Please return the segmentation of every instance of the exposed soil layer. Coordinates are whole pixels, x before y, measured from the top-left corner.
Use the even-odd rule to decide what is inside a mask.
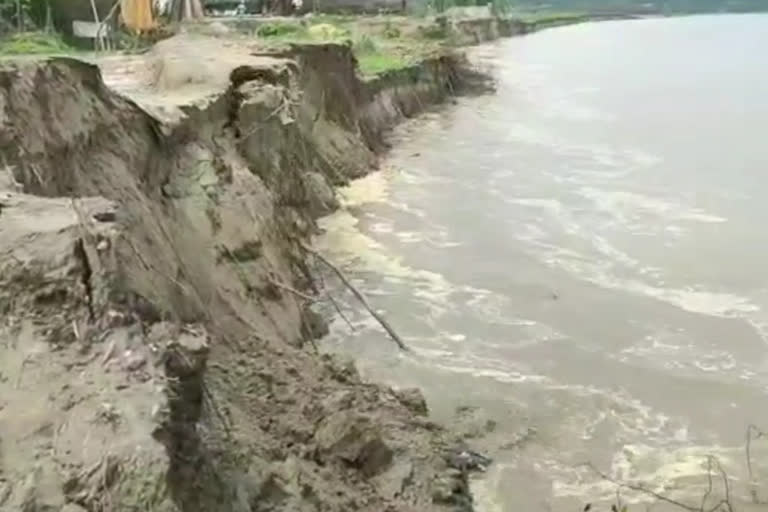
[[[466,472],[451,467],[458,440],[426,418],[426,406],[417,390],[395,390],[363,382],[351,363],[315,353],[310,342],[326,328],[309,307],[316,290],[304,245],[315,229],[315,219],[337,207],[333,187],[373,169],[387,129],[403,117],[447,98],[480,80],[459,56],[443,56],[369,82],[359,81],[351,49],[338,45],[304,46],[279,56],[257,56],[219,40],[179,37],[164,41],[144,57],[105,60],[101,67],[62,57],[41,62],[4,63],[0,71],[0,318],[0,511],[316,511],[393,511],[472,510]]]

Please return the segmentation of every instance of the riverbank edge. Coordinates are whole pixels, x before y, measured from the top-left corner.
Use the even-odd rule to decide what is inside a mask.
[[[163,112],[146,104],[147,94],[120,96],[106,86],[97,66],[66,58],[1,64],[2,140],[0,302],[4,316],[0,389],[4,449],[0,461],[0,510],[103,510],[206,511],[303,510],[313,502],[332,510],[473,510],[467,471],[455,464],[465,442],[426,418],[427,407],[418,390],[395,390],[362,381],[350,363],[312,351],[313,340],[328,331],[310,306],[322,296],[307,243],[316,229],[315,219],[338,208],[333,189],[371,171],[386,148],[386,133],[399,121],[453,96],[489,85],[459,53],[450,52],[363,82],[357,75],[355,55],[347,45],[300,45],[279,56],[234,58],[206,68],[194,60],[180,66],[171,45],[147,57],[160,67],[157,84],[172,71],[177,83],[215,83],[218,88],[192,100],[154,90],[154,96],[172,96]],[[460,25],[462,33],[476,43],[515,33],[505,22],[484,20]]]

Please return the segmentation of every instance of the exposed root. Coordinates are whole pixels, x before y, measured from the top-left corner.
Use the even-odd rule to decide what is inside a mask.
[[[273,278],[269,280],[270,283],[279,288],[285,290],[306,301],[311,302],[315,302],[320,299],[317,297],[311,296],[299,291],[294,288],[284,284],[280,282]]]
[[[89,321],[95,321],[95,315],[93,301],[93,288],[91,280],[92,276],[92,269],[85,249],[82,237],[75,242],[74,253],[79,260],[82,266],[82,270],[81,281],[86,294],[86,303],[89,315]]]

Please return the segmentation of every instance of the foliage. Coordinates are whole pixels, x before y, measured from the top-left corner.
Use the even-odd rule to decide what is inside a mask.
[[[72,53],[73,49],[69,46],[57,35],[38,32],[21,32],[23,33],[14,34],[0,41],[0,55],[4,55],[43,54],[51,55]]]
[[[584,13],[574,12],[542,11],[535,11],[533,12],[527,12],[515,13],[515,18],[525,22],[540,25],[546,25],[552,23],[571,21],[576,22],[586,20],[590,16]]]
[[[596,13],[643,13],[672,14],[706,12],[725,12],[764,11],[768,10],[768,0],[490,0],[495,14],[510,15],[525,12],[538,11]],[[434,12],[441,13],[452,7],[485,6],[488,2],[484,0],[416,0],[409,3],[409,11],[416,12],[421,7],[430,7]]]
[[[308,31],[311,37],[314,39],[330,41],[345,39],[350,36],[349,30],[340,26],[328,23],[319,23],[311,26]]]
[[[276,22],[261,24],[256,31],[257,36],[266,38],[271,37],[283,37],[295,35],[303,31],[304,29],[301,25],[294,23]]]
[[[31,7],[31,0],[18,0],[18,4],[16,0],[0,0],[0,18],[2,21],[3,31],[8,31],[17,29],[21,27],[23,28],[29,16],[29,12]],[[19,14],[19,7],[21,8],[21,12]],[[21,15],[21,19],[19,19],[19,15]]]
[[[514,6],[513,0],[491,0],[491,10],[494,15],[499,16],[507,16],[512,10]]]
[[[385,38],[390,39],[397,39],[401,37],[401,33],[400,29],[392,24],[390,20],[387,20],[384,29],[383,34]]]
[[[397,55],[392,54],[374,53],[364,54],[358,56],[358,63],[360,71],[364,75],[374,75],[395,69],[399,69],[408,65],[408,62],[403,58]]]
[[[340,25],[348,23],[352,23],[359,20],[360,16],[353,15],[347,14],[341,14],[319,13],[312,18],[316,24],[323,24]]]
[[[367,34],[364,34],[359,37],[353,42],[353,49],[357,55],[361,55],[378,53],[379,49],[378,46],[372,37]]]
[[[375,75],[383,72],[402,68],[408,65],[409,59],[403,56],[404,48],[400,47],[389,47],[386,40],[378,40],[367,34],[362,34],[355,39],[352,44],[353,50],[358,61],[359,69],[363,75]]]
[[[424,26],[420,26],[419,29],[421,36],[426,39],[446,39],[449,33],[449,29],[447,19],[443,16],[439,16],[435,18],[435,23]]]
[[[515,0],[515,8],[523,10],[548,10],[552,11],[605,12],[619,13],[623,12],[650,13],[666,13],[670,14],[681,13],[710,12],[728,11],[732,12],[768,10],[768,0]]]

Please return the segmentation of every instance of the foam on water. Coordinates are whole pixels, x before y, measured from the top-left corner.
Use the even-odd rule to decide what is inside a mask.
[[[631,482],[642,482],[644,487],[656,493],[698,506],[707,489],[708,461],[710,456],[717,457],[724,467],[734,466],[730,458],[734,451],[718,446],[686,446],[662,449],[656,446],[640,445],[625,445],[623,449],[616,454],[609,469],[602,468],[610,477],[620,481]],[[616,485],[608,481],[600,479],[590,468],[565,468],[556,466],[553,470],[561,476],[553,482],[553,494],[558,497],[570,497],[590,501],[611,501],[615,499]],[[624,490],[622,494],[623,501],[629,504],[652,503],[657,500],[645,493]],[[682,480],[686,482],[684,486],[679,485]]]
[[[618,190],[608,190],[585,186],[576,191],[577,194],[593,202],[596,209],[609,215],[613,215],[623,219],[635,213],[643,213],[670,221],[685,221],[705,223],[722,223],[727,221],[724,217],[708,213],[696,208],[687,207],[676,201],[672,201],[633,192]]]
[[[566,271],[576,277],[606,288],[615,289],[659,300],[689,312],[724,318],[748,318],[749,314],[760,312],[761,308],[749,298],[726,292],[718,292],[692,286],[681,288],[669,287],[640,280],[636,278],[628,278],[620,277],[611,272],[614,262],[638,269],[638,277],[645,275],[656,278],[660,283],[664,282],[659,277],[659,269],[652,267],[639,267],[639,262],[618,250],[599,237],[592,237],[596,249],[602,254],[610,257],[609,262],[595,260],[586,255],[574,254],[573,251],[551,246],[540,246],[546,250],[541,260],[546,264]]]
[[[359,329],[348,345],[375,355],[360,366],[389,370],[406,380],[413,376],[440,403],[442,393],[481,398],[500,410],[514,404],[541,434],[520,450],[501,454],[484,478],[472,483],[479,510],[506,511],[503,499],[516,492],[509,474],[552,487],[553,510],[578,510],[572,502],[614,501],[616,487],[578,464],[591,460],[613,477],[639,481],[676,498],[700,500],[708,455],[716,455],[732,475],[743,475],[741,438],[731,440],[730,421],[741,421],[768,386],[768,357],[761,361],[745,322],[768,344],[768,290],[757,275],[754,285],[731,267],[744,260],[750,270],[762,268],[750,258],[738,259],[722,245],[732,241],[763,242],[749,225],[762,211],[759,204],[734,205],[730,200],[749,201],[750,193],[729,185],[744,179],[737,161],[727,179],[714,166],[731,165],[700,143],[692,161],[679,153],[690,150],[685,129],[666,133],[659,142],[660,114],[613,97],[626,116],[614,114],[610,100],[611,80],[552,82],[555,65],[545,58],[503,58],[491,51],[501,83],[497,98],[463,99],[448,116],[435,115],[403,127],[395,163],[341,191],[342,204],[360,218],[360,223],[347,211],[322,221],[328,233],[317,243],[357,279],[376,307],[389,307],[413,351],[392,354],[388,343],[359,343],[384,337],[378,325],[350,301],[351,320]],[[462,243],[474,243],[499,253],[481,255],[488,266],[473,276],[472,253]],[[553,285],[575,300],[552,300],[545,291]],[[647,497],[626,493],[625,501],[642,503]],[[516,43],[535,51],[531,38],[520,38]],[[693,386],[702,386],[711,396],[698,397]],[[713,264],[707,260],[709,248],[718,251]],[[695,410],[710,399],[713,410]],[[440,266],[429,262],[439,252]],[[555,58],[566,48],[558,44]],[[348,331],[343,321],[334,327]]]

